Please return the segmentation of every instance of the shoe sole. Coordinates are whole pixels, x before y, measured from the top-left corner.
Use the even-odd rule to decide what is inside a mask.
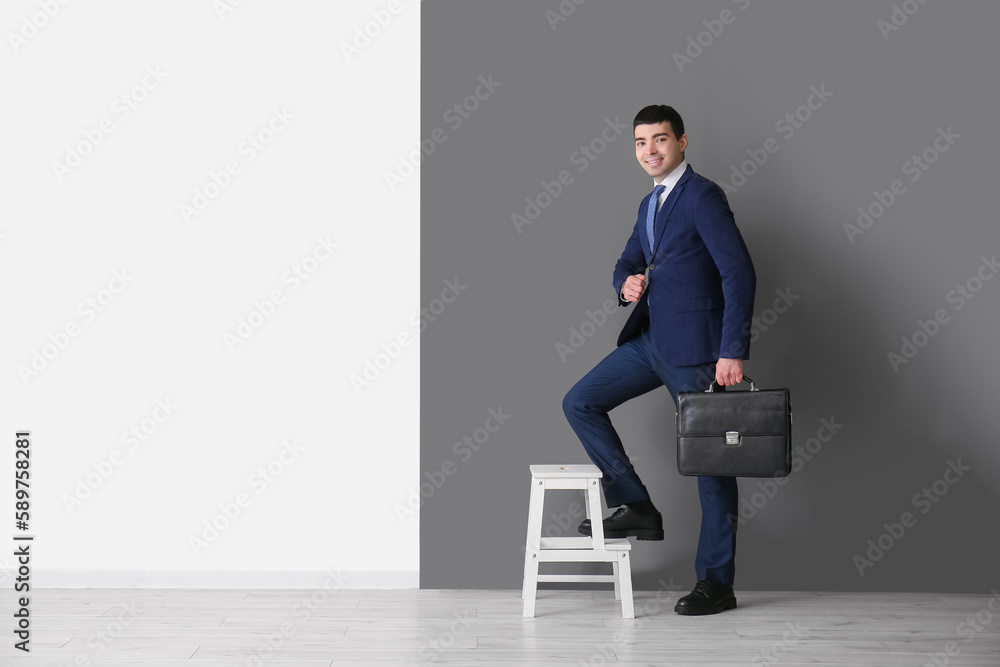
[[[705,608],[683,609],[675,606],[675,612],[682,615],[708,615],[722,612],[726,610],[737,608],[737,602],[735,598],[732,599],[728,600],[717,606]]]
[[[633,536],[639,540],[652,541],[660,541],[664,540],[664,531],[661,529],[636,529],[632,530],[626,529],[611,529],[605,531],[605,538],[621,538]],[[582,534],[591,537],[593,532],[589,530],[577,529]]]

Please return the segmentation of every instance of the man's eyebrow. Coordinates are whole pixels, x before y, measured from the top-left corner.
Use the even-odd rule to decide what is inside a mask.
[[[669,138],[669,134],[665,132],[661,132],[661,133],[654,134],[652,138],[656,139],[655,138],[660,136],[664,136]],[[645,137],[637,137],[636,136],[635,141],[645,140]]]

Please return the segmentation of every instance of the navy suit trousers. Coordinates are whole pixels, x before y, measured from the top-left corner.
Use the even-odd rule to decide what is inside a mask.
[[[609,508],[637,501],[650,500],[650,495],[635,470],[607,413],[628,400],[665,385],[676,407],[678,392],[705,390],[714,378],[716,362],[680,367],[668,365],[657,352],[647,325],[640,334],[625,342],[602,360],[568,392],[563,401],[565,415],[592,461],[603,473],[602,486]],[[732,585],[734,580],[738,497],[737,478],[728,476],[698,476],[698,484],[702,515],[699,543],[695,564],[697,579]]]

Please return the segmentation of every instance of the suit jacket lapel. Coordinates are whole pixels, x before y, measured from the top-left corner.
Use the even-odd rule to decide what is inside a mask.
[[[649,261],[652,262],[652,258],[655,257],[655,252],[658,247],[671,212],[674,206],[681,195],[693,170],[689,163],[684,173],[672,190],[657,214],[654,221],[654,228],[655,246],[649,254]]]

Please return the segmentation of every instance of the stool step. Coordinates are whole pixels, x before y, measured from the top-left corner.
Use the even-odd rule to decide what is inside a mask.
[[[555,465],[536,465],[529,465],[532,476],[536,478],[584,477],[587,478],[601,478],[603,475],[599,468],[593,464]]]
[[[544,537],[540,538],[540,549],[544,550],[551,549],[593,549],[593,537],[581,536],[579,537]],[[632,546],[628,538],[605,538],[605,550],[630,550]]]

